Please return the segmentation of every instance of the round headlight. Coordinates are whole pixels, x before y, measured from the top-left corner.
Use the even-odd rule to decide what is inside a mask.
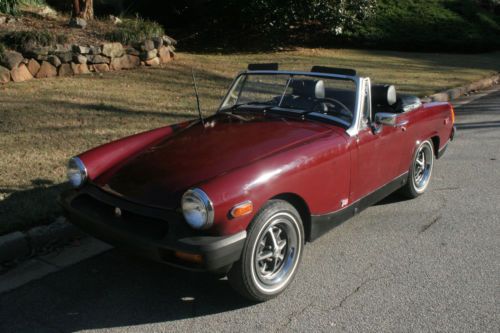
[[[214,210],[213,205],[211,201],[204,191],[197,188],[186,191],[182,198],[182,208],[184,217],[186,221],[192,228],[197,229],[205,229],[211,226],[213,222],[214,218]]]
[[[69,160],[67,172],[68,179],[71,185],[76,188],[82,186],[86,180],[87,178],[87,170],[85,166],[81,160],[77,157],[74,157]]]

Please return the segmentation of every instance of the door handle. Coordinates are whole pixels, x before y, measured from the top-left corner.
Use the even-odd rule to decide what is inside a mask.
[[[403,130],[401,131],[405,131],[407,130],[406,126],[407,126],[409,122],[408,120],[404,120],[402,121],[397,123],[396,126],[397,127],[399,127]]]

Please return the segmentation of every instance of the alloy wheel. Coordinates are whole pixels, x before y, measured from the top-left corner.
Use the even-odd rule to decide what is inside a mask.
[[[418,191],[423,191],[426,187],[428,185],[432,170],[433,157],[433,153],[429,143],[426,142],[420,146],[416,154],[415,161],[414,160],[413,180],[415,187]]]
[[[299,230],[294,216],[285,212],[281,212],[272,216],[261,231],[254,246],[253,255],[252,277],[257,286],[264,292],[273,292],[284,286],[292,275],[296,267],[300,253],[300,244]]]

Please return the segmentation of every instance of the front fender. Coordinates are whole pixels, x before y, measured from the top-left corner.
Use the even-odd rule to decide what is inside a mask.
[[[199,185],[212,199],[215,209],[213,232],[222,235],[229,235],[246,229],[254,216],[269,199],[284,193],[293,193],[304,200],[314,215],[332,211],[339,207],[341,199],[348,197],[350,178],[350,154],[343,138],[326,136],[309,143],[280,153],[225,174]],[[251,200],[254,207],[252,214],[233,219],[229,214],[234,206],[246,200]]]
[[[123,138],[97,147],[78,155],[86,167],[88,176],[91,181],[94,180],[106,171],[121,162],[139,153],[145,149],[163,140],[174,133],[175,131],[188,125],[188,123],[183,123],[179,124],[163,127]]]

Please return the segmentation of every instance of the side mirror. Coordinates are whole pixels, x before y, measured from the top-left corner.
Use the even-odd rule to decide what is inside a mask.
[[[397,114],[393,113],[380,112],[375,114],[375,123],[380,125],[384,125],[394,127],[398,126],[397,125],[396,120],[397,122]]]

